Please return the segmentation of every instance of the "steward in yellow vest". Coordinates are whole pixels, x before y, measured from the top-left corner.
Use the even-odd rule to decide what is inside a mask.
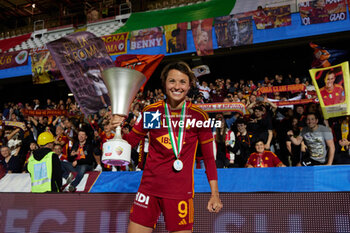
[[[31,182],[32,192],[38,193],[51,192],[60,192],[62,184],[62,180],[61,163],[57,155],[52,152],[52,149],[54,145],[55,138],[50,132],[44,132],[39,135],[37,142],[40,148],[34,151],[32,156],[28,159],[27,169],[30,174],[31,178]]]

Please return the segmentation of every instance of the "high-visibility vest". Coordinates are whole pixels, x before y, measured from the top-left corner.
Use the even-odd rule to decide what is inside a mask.
[[[35,159],[33,155],[29,158],[27,167],[29,172],[31,176],[31,188],[32,192],[37,193],[43,193],[49,191],[53,191],[51,190],[52,168],[52,156],[53,152],[49,152],[44,158],[39,161]]]

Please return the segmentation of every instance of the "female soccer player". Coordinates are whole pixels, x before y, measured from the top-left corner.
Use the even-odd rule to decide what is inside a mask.
[[[153,231],[160,213],[163,212],[167,230],[171,232],[191,233],[193,226],[193,213],[194,179],[193,173],[196,150],[199,142],[201,147],[205,164],[207,177],[211,188],[211,196],[207,206],[208,211],[218,213],[223,206],[219,197],[216,168],[213,151],[213,138],[210,127],[204,127],[204,122],[208,120],[208,115],[197,106],[186,100],[186,95],[195,82],[195,78],[189,66],[183,62],[176,62],[166,65],[161,74],[161,81],[166,94],[166,100],[159,101],[144,108],[143,117],[133,128],[129,134],[122,136],[134,147],[148,132],[150,139],[149,152],[140,186],[130,213],[129,233],[149,233]],[[112,115],[112,127],[121,125],[125,117]]]

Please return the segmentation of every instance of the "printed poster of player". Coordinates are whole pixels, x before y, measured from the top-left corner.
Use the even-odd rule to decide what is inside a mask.
[[[165,32],[165,37],[166,43],[167,53],[171,53],[184,51],[187,50],[187,22],[184,23],[174,24],[164,26]]]
[[[303,25],[331,22],[343,20],[347,19],[346,12],[346,0],[338,0],[334,1],[326,0],[316,0],[312,1],[303,2],[299,3],[299,11]]]
[[[291,25],[291,10],[290,5],[285,5],[283,6],[274,7],[262,8],[260,5],[257,10],[253,12],[253,18],[257,29],[266,29],[282,27]]]
[[[253,38],[252,17],[252,13],[248,12],[249,13],[245,13],[219,17],[215,18],[214,26],[217,39],[218,47],[224,48],[229,47],[244,45],[253,43]]]
[[[113,61],[107,52],[104,41],[90,32],[82,31],[67,35],[57,40],[47,43],[47,47],[51,53],[68,86],[74,95],[75,99],[79,105],[82,111],[86,115],[93,114],[106,107],[110,105],[110,101],[107,88],[104,83],[102,77],[102,71],[108,68],[114,67]]]
[[[212,34],[212,30],[213,18],[201,20],[196,21],[192,21],[191,24],[192,31],[194,42],[198,56],[212,55],[214,54],[213,49]]]
[[[314,85],[316,90],[317,94],[322,110],[325,119],[341,116],[348,115],[350,112],[350,94],[349,96],[350,89],[349,62],[345,62],[338,65],[327,67],[326,68],[312,69],[309,71]]]
[[[137,30],[130,32],[130,50],[149,48],[161,46],[163,45],[163,28],[161,27],[156,27],[152,28]]]
[[[64,79],[59,70],[49,51],[45,48],[46,49],[42,50],[33,51],[31,55],[32,69],[32,76],[33,84],[42,84]]]

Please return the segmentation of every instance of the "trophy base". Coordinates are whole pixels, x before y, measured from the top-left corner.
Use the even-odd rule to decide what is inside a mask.
[[[125,140],[121,139],[112,139],[110,140],[109,140],[103,144],[103,148],[102,159],[101,158],[102,163],[114,166],[124,166],[129,164],[131,159],[131,145],[126,142]]]
[[[130,164],[130,162],[129,161],[117,160],[103,160],[102,162],[105,164],[113,166],[126,166]]]

